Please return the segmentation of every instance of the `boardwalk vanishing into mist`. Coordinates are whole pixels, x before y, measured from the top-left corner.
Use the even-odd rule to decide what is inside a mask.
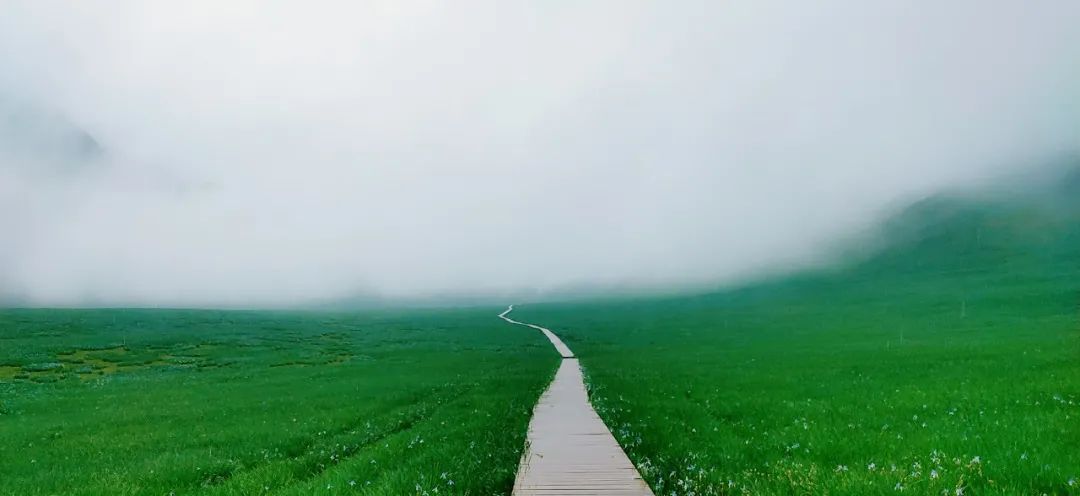
[[[594,495],[649,496],[654,495],[589,402],[578,360],[567,346],[550,330],[536,325],[516,321],[506,316],[514,309],[512,305],[498,317],[512,324],[525,326],[541,331],[552,343],[563,359],[555,377],[536,405],[528,430],[527,447],[520,464],[513,491],[514,496],[553,495]]]

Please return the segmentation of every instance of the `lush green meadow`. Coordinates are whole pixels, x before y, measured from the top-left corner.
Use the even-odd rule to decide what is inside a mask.
[[[55,494],[246,494],[509,494],[533,404],[554,373],[557,356],[542,336],[501,322],[493,309],[350,314],[140,310],[0,310],[0,494],[22,495]]]
[[[658,494],[1080,494],[1080,196],[1061,195],[1055,199],[937,199],[916,206],[884,228],[878,253],[814,273],[766,281],[754,286],[689,297],[519,307],[515,318],[551,327],[582,358],[595,406]]]

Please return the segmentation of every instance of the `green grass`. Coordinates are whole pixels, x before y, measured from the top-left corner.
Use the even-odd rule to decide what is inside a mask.
[[[134,310],[0,310],[0,494],[223,494],[509,494],[533,404],[553,374],[558,358],[542,336],[504,324],[493,309],[351,314]]]
[[[754,494],[1080,494],[1080,208],[1072,196],[1058,203],[1016,198],[1005,200],[935,200],[919,205],[885,227],[880,252],[862,261],[713,294],[657,299],[521,306],[514,318],[551,327],[581,358],[594,404],[656,492],[665,495]]]

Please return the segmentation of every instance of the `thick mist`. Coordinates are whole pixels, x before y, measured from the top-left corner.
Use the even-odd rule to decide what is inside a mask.
[[[547,294],[584,288],[652,288],[730,282],[749,275],[812,263],[827,257],[836,241],[878,221],[890,208],[942,189],[967,186],[1075,151],[1080,143],[1080,3],[1072,0],[903,2],[829,1],[520,2],[516,1],[220,2],[5,0],[0,9],[0,299],[28,305],[278,306],[369,296],[408,298],[429,296]]]

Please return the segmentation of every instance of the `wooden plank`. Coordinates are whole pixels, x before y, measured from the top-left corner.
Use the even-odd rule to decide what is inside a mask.
[[[513,310],[513,305],[510,305],[499,317],[508,322],[514,324],[529,327],[540,331],[546,336],[563,358],[574,358],[575,356],[569,348],[554,333],[547,329],[533,324],[525,323],[514,320],[506,316]]]
[[[541,397],[535,408],[528,430],[528,444],[519,467],[513,492],[515,496],[567,495],[645,496],[654,495],[589,402],[578,360],[560,339],[550,331],[535,325],[515,321],[506,316],[513,310],[512,306],[499,316],[508,322],[541,330],[564,358],[553,381]]]

